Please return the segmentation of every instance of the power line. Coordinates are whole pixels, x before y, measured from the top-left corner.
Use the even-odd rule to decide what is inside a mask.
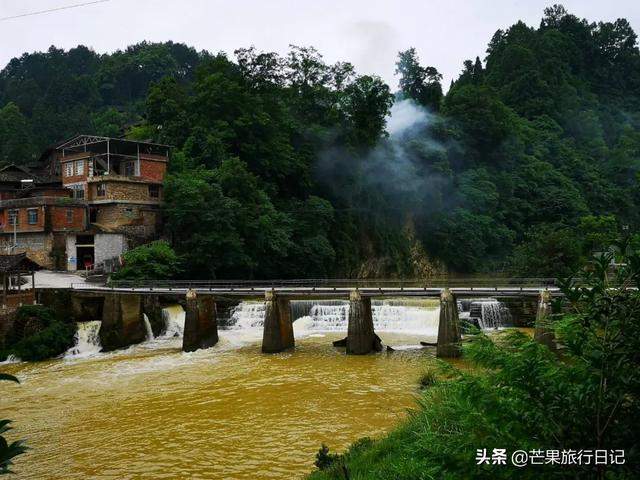
[[[4,21],[18,18],[49,13],[52,12],[69,9],[101,3],[105,3],[111,0],[94,0],[96,1],[87,2],[54,8],[45,10],[27,13],[17,15],[13,16],[5,17],[0,18],[0,21]]]

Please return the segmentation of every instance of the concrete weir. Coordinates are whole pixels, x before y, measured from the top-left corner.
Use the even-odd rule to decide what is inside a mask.
[[[539,297],[538,306],[536,317],[534,335],[534,339],[538,342],[546,346],[554,352],[556,349],[555,336],[553,330],[550,326],[550,319],[549,317],[551,313],[550,292],[547,290],[542,290]]]
[[[204,348],[208,348],[218,343],[217,314],[215,301],[213,296],[197,296],[195,291],[189,290],[186,295],[186,304],[185,319],[182,350],[189,352]]]
[[[350,301],[348,321],[348,331],[346,345],[346,353],[359,355],[369,353],[376,350],[377,339],[374,332],[373,321],[370,298],[362,296],[359,290],[355,289],[350,292]]]
[[[273,291],[265,291],[265,312],[262,349],[262,353],[276,353],[295,347],[293,327],[290,310],[290,302],[288,298],[278,296]]]
[[[436,354],[438,357],[447,358],[452,358],[459,357],[461,353],[460,345],[461,341],[458,310],[456,299],[452,292],[447,287],[441,292],[440,299],[440,311]]]
[[[128,294],[124,295],[120,294],[107,293],[104,297],[104,302],[102,314],[102,322],[99,334],[103,351],[110,351],[119,348],[127,347],[133,344],[143,342],[146,338],[146,332],[143,321],[142,300],[141,295],[133,294]]]

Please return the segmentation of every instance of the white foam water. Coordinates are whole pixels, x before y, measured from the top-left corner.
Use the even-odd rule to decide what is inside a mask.
[[[65,359],[76,358],[84,358],[97,355],[101,350],[101,346],[99,332],[101,324],[101,321],[91,321],[87,322],[77,322],[77,328],[75,336],[75,345],[68,350],[63,356]]]
[[[439,308],[399,304],[398,300],[392,301],[376,301],[372,306],[372,313],[375,330],[381,332],[394,332],[425,335],[436,335],[439,321]],[[349,302],[332,300],[326,301],[317,301],[292,302],[292,309],[295,335],[309,335],[319,332],[346,332],[348,325]],[[264,302],[242,302],[232,310],[229,322],[231,330],[257,331],[262,329],[264,323],[265,307]]]
[[[507,306],[501,302],[495,299],[490,298],[488,299],[481,299],[473,304],[479,303],[480,307],[480,315],[478,319],[479,327],[484,330],[500,329],[511,323],[511,315]]]
[[[12,354],[9,354],[5,360],[5,361],[0,362],[0,365],[9,364],[20,363],[22,360],[18,357]]]
[[[162,315],[165,325],[165,331],[162,337],[183,337],[185,318],[185,312],[181,305],[175,304],[162,309]]]
[[[231,313],[229,321],[229,328],[232,330],[240,330],[253,329],[263,326],[266,307],[264,302],[241,302],[231,310]]]
[[[146,313],[143,313],[143,318],[146,334],[146,339],[147,341],[151,341],[155,338],[154,337],[153,331],[148,317]]]

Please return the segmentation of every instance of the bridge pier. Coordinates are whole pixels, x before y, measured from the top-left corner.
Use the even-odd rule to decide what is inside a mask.
[[[202,296],[198,298],[195,291],[189,290],[186,295],[186,304],[185,319],[182,350],[189,352],[204,348],[208,348],[214,346],[219,341],[217,326],[217,316],[215,300],[213,296]]]
[[[263,353],[277,353],[294,347],[295,343],[290,310],[290,302],[288,298],[278,296],[272,291],[265,291],[265,314],[263,335],[262,350]]]
[[[461,353],[460,345],[461,341],[458,310],[457,303],[454,295],[448,288],[444,288],[440,296],[440,312],[436,353],[437,357],[450,358],[460,357]]]
[[[367,297],[362,297],[359,290],[355,289],[350,291],[350,302],[348,322],[348,331],[346,345],[346,353],[359,355],[381,350],[381,344],[374,331],[371,304],[371,299]]]
[[[534,340],[546,346],[552,351],[556,351],[555,335],[553,330],[550,325],[551,303],[550,294],[548,290],[542,290],[540,293],[536,317],[534,335]]]
[[[130,346],[130,345],[142,342],[146,339],[146,331],[144,326],[141,295],[135,294],[127,294],[107,293],[104,298],[102,321],[99,333],[103,351],[109,351]]]

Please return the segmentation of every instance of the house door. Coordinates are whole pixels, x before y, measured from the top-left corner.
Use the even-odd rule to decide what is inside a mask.
[[[94,239],[93,235],[78,235],[76,238],[76,255],[77,269],[80,270],[91,269],[94,265],[95,254],[94,245]]]

